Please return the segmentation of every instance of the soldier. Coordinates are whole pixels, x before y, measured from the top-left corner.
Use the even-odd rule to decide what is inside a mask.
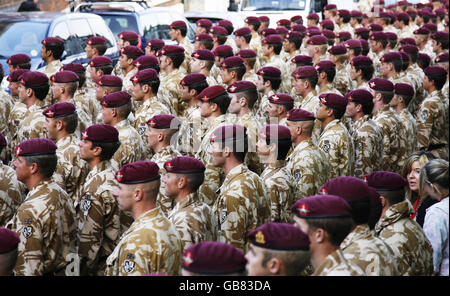
[[[121,54],[118,62],[120,65],[122,75],[120,76],[123,81],[123,90],[131,94],[133,85],[131,79],[137,72],[138,70],[133,64],[134,60],[143,55],[143,51],[136,46],[126,46],[121,49]]]
[[[388,43],[386,47],[386,50],[389,51],[395,51],[397,47],[398,41],[398,35],[393,32],[385,31],[387,37]],[[402,40],[404,40],[403,38]]]
[[[69,102],[61,102],[50,106],[41,113],[45,116],[45,121],[44,128],[47,132],[48,138],[54,141],[58,147],[56,153],[58,161],[53,178],[54,182],[64,189],[71,199],[72,204],[76,203],[78,187],[82,186],[87,173],[87,169],[86,164],[81,161],[79,153],[79,142],[74,133],[77,128],[78,122],[78,117],[75,105]]]
[[[239,249],[230,244],[210,241],[205,241],[193,245],[186,249],[182,258],[183,259],[181,272],[182,276],[218,276],[222,275],[227,276],[241,276],[245,275],[245,266],[247,261],[242,250]]]
[[[254,50],[250,49],[244,49],[246,50],[241,50],[236,53],[236,56],[240,57],[244,60],[245,68],[246,66],[246,71],[242,79],[253,83],[256,84],[258,77],[255,71],[257,67],[257,54]]]
[[[410,19],[409,15],[405,12],[400,12],[395,14],[395,20],[394,25],[397,30],[398,35],[400,39],[410,37],[411,33],[411,31],[409,25]]]
[[[417,143],[417,125],[416,121],[407,108],[411,101],[414,96],[414,88],[410,84],[400,83],[396,83],[394,86],[394,96],[391,101],[389,105],[396,111],[400,118],[408,145],[406,147],[406,155],[410,155],[416,151]]]
[[[280,36],[276,35],[269,35],[261,40],[262,46],[262,53],[265,57],[265,61],[264,66],[267,67],[273,67],[277,68],[281,71],[283,76],[286,76],[288,73],[288,69],[285,68],[285,62],[281,59],[280,55],[283,45],[283,40]]]
[[[448,159],[448,124],[449,126],[448,110],[446,113],[445,99],[441,91],[445,83],[447,73],[445,69],[439,66],[430,66],[424,70],[425,76],[423,83],[424,88],[429,94],[424,100],[421,105],[416,116],[418,133],[417,136],[418,141],[417,150],[423,150],[430,151],[435,157],[439,158]]]
[[[430,41],[429,43],[430,33],[431,33],[429,29],[423,26],[414,31],[414,37],[416,41],[416,44],[420,52],[427,54],[431,57],[435,58],[435,54],[430,46],[429,47]]]
[[[20,143],[15,152],[16,158],[13,164],[17,174],[17,179],[26,185],[29,191],[25,199],[11,220],[5,226],[20,235],[17,264],[15,268],[15,275],[63,275],[69,253],[74,251],[74,242],[76,238],[75,212],[68,196],[58,185],[50,180],[57,165],[56,146],[50,139],[31,139]]]
[[[273,124],[265,125],[259,132],[259,139],[257,143],[257,150],[261,163],[267,165],[260,177],[265,186],[271,202],[271,217],[270,221],[288,223],[293,223],[289,210],[295,199],[294,189],[292,185],[293,180],[292,176],[285,165],[285,161],[287,154],[292,146],[291,135],[288,127]]]
[[[449,50],[449,33],[447,32],[441,31],[437,31],[431,35],[432,41],[432,45],[433,51],[436,55],[436,57],[445,52]]]
[[[88,163],[89,172],[81,189],[75,207],[78,223],[78,251],[80,258],[80,275],[103,275],[106,267],[106,258],[111,254],[119,239],[120,235],[128,228],[132,221],[124,222],[126,221],[119,216],[123,215],[119,210],[117,202],[113,195],[113,191],[117,184],[110,161],[120,144],[118,131],[113,126],[102,124],[97,124],[91,126],[82,133],[82,139],[79,144],[80,150],[80,158]]]
[[[319,20],[320,18],[318,14],[316,13],[310,13],[307,17],[307,24],[308,28],[310,26],[317,26],[319,24]]]
[[[172,115],[160,114],[162,115],[155,115],[147,121],[148,129],[145,135],[146,135],[148,144],[153,153],[151,160],[157,164],[161,169],[161,173],[164,178],[165,174],[164,163],[176,157],[181,156],[180,152],[174,148],[172,137],[178,132],[180,123],[178,119]],[[157,201],[158,206],[160,207],[163,213],[167,216],[169,212],[173,207],[173,200],[165,195],[165,182],[160,187],[160,192]]]
[[[351,61],[350,75],[353,82],[353,86],[357,89],[364,89],[369,91],[370,89],[368,82],[372,79],[375,70],[371,58],[364,56],[357,56],[359,57],[354,57]]]
[[[270,202],[264,188],[261,180],[258,175],[250,171],[244,163],[244,161],[248,148],[248,139],[245,127],[238,125],[227,125],[215,129],[210,138],[211,144],[208,151],[211,157],[211,164],[224,170],[225,175],[225,179],[219,190],[219,194],[213,205],[213,211],[218,220],[217,224],[219,228],[218,237],[218,241],[229,243],[244,251],[248,249],[248,241],[247,234],[258,226],[270,220]]]
[[[203,19],[199,19],[196,23],[196,28],[195,33],[196,35],[201,34],[208,34],[212,26],[212,22],[208,19],[202,18]]]
[[[290,130],[293,144],[295,148],[288,157],[286,167],[295,179],[295,188],[294,192],[296,193],[295,200],[297,200],[318,192],[318,189],[329,179],[329,164],[325,153],[313,142],[311,137],[314,125],[315,116],[312,113],[302,109],[293,109],[287,113],[287,126]]]
[[[161,211],[156,202],[156,197],[159,190],[160,180],[159,169],[156,163],[147,161],[140,161],[124,165],[115,175],[118,184],[113,193],[121,210],[130,212],[133,217],[134,221],[128,230],[123,234],[114,250],[107,259],[107,266],[104,274],[108,276],[141,275],[156,272],[166,273],[172,275],[178,275],[179,271],[182,251],[180,237],[172,224]]]
[[[205,166],[202,162],[192,157],[183,156],[172,159],[163,165],[166,173],[162,180],[165,185],[165,195],[175,202],[175,207],[169,212],[167,217],[174,225],[180,235],[183,252],[193,244],[203,241],[214,241],[216,238],[216,230],[215,219],[209,206],[200,201],[197,191],[204,179]]]
[[[378,191],[382,204],[382,215],[375,227],[375,235],[384,240],[392,249],[398,264],[399,270],[401,275],[432,275],[433,271],[433,250],[431,245],[422,229],[416,222],[409,218],[409,216],[413,210],[411,204],[405,198],[405,192],[404,187],[408,184],[406,180],[396,173],[383,171],[377,171],[365,176],[368,185]]]
[[[341,119],[345,112],[347,104],[347,99],[340,95],[332,93],[327,93],[319,96],[320,102],[316,110],[316,116],[322,123],[323,129],[318,142],[318,146],[326,153],[330,168],[330,178],[341,176],[352,176],[354,171],[354,143],[347,129],[341,121]]]
[[[134,128],[130,124],[127,118],[132,109],[131,96],[129,93],[122,91],[118,91],[104,96],[101,101],[102,108],[101,112],[103,117],[103,122],[116,128],[119,133],[120,147],[114,154],[111,160],[111,165],[117,172],[124,164],[142,160],[144,157],[144,151],[146,151],[142,138]]]
[[[369,276],[396,276],[400,275],[395,257],[393,251],[384,241],[377,237],[370,231],[368,223],[372,210],[370,202],[370,187],[362,180],[355,177],[339,177],[330,180],[322,186],[319,192],[325,194],[330,194],[340,196],[350,204],[353,221],[353,225],[351,231],[340,245],[342,251],[346,260],[359,267]]]
[[[232,56],[234,57],[229,57],[223,60],[220,64],[221,69],[220,72],[221,82],[228,86],[237,81],[241,81],[243,77],[246,72],[246,67],[242,58],[237,56]]]
[[[369,36],[371,31],[369,28],[363,27],[359,27],[361,28],[356,28],[354,31],[355,38],[361,40],[369,40]]]
[[[283,50],[286,54],[284,56],[284,62],[287,63],[296,56],[301,54],[300,53],[300,49],[303,39],[304,35],[301,33],[296,31],[292,31],[290,32],[284,36],[283,43]]]
[[[227,42],[227,41],[229,33],[228,33],[227,29],[219,25],[216,25],[211,28],[209,32],[213,39],[213,48],[212,50],[216,48],[220,45],[226,44],[224,43]]]
[[[118,34],[117,45],[119,52],[126,46],[138,46],[140,38],[139,34],[136,34],[138,33],[131,31],[127,30]],[[112,74],[120,77],[123,78],[122,70],[119,62],[117,62],[113,71]]]
[[[261,95],[261,99],[257,102],[257,106],[254,107],[255,112],[255,116],[260,120],[262,120],[267,123],[270,122],[266,111],[269,104],[268,97],[273,96],[280,86],[282,80],[281,77],[281,72],[278,68],[272,67],[263,67],[257,71],[258,79],[256,83],[255,83],[258,91]]]
[[[266,111],[270,120],[270,122],[282,125],[287,126],[287,112],[293,109],[294,103],[294,99],[290,95],[278,93],[269,97]]]
[[[354,175],[357,177],[361,177],[364,175],[381,169],[382,141],[383,137],[380,129],[370,116],[373,108],[373,97],[371,93],[364,89],[356,89],[346,94],[345,97],[348,101],[346,109],[345,116],[352,120],[352,136],[355,150],[354,159]]]
[[[183,47],[174,45],[165,45],[158,53],[157,55],[160,61],[161,72],[160,73],[160,90],[161,94],[169,98],[172,103],[172,107],[175,111],[177,116],[183,116],[186,106],[181,102],[180,97],[180,82],[186,73],[180,69],[180,67],[185,58],[185,51]]]
[[[301,275],[309,264],[310,259],[309,248],[310,241],[307,234],[297,227],[286,223],[266,223],[259,227],[249,233],[250,245],[249,251],[246,254],[247,263],[246,268],[249,276],[296,276]]]
[[[403,79],[400,77],[400,73],[402,70],[402,57],[399,52],[386,52],[380,59],[380,69],[379,76],[389,80],[395,84],[400,82],[405,83],[409,83],[409,79]]]
[[[307,45],[307,51],[309,56],[313,58],[313,63],[316,64],[320,61],[326,59],[326,55],[328,47],[328,40],[325,36],[321,35],[314,35],[308,39],[306,43]]]
[[[329,60],[323,60],[314,65],[318,73],[318,83],[316,86],[317,93],[320,97],[320,95],[326,93],[335,93],[341,95],[340,91],[333,87],[333,80],[335,79],[336,71],[336,64]]]
[[[340,247],[340,245],[351,231],[353,223],[351,216],[351,208],[347,201],[337,195],[325,195],[310,196],[297,201],[290,209],[294,214],[295,225],[308,235],[310,242],[310,249],[311,261],[314,271],[313,276],[365,276],[364,271],[357,265],[346,259]]]
[[[152,69],[153,69],[158,73],[160,72],[160,68],[158,59],[156,56],[150,55],[144,55],[137,58],[137,59],[133,61],[133,65],[140,71],[151,68]]]
[[[60,38],[56,37],[48,37],[43,40],[42,39],[41,57],[43,61],[44,61],[46,65],[43,71],[47,76],[49,78],[58,71],[59,71],[62,66],[60,59],[64,51],[64,40]]]
[[[258,17],[250,16],[245,19],[245,23],[248,28],[250,28],[251,32],[251,40],[249,43],[250,47],[257,52],[261,51],[260,45],[261,47],[261,39],[258,33],[259,28],[261,24],[261,23]]]
[[[244,27],[234,31],[233,33],[235,36],[234,40],[235,42],[235,47],[240,50],[251,49],[257,52],[258,54],[259,62],[261,62],[262,56],[258,53],[260,53],[259,47],[260,42],[257,46],[252,46],[249,44],[256,45],[252,41],[253,38],[251,29],[248,27]]]
[[[342,44],[347,48],[348,52],[347,51],[348,56],[348,60],[351,61],[354,57],[359,56],[360,56],[362,51],[362,47],[361,43],[359,39],[350,39],[346,41]]]
[[[210,50],[206,49],[200,49],[193,52],[191,58],[189,65],[190,73],[199,73],[203,74],[206,78],[208,85],[214,85],[218,84],[214,77],[210,73],[215,60],[215,56]]]
[[[346,31],[351,33],[352,35],[353,33],[353,28],[350,24],[351,14],[349,10],[343,9],[342,9],[337,10],[337,11],[335,19],[337,27],[336,29],[339,31]]]
[[[6,165],[5,166],[0,158],[0,226],[4,226],[14,215],[17,209],[23,201],[23,196],[22,189],[18,182],[16,174],[12,168]],[[0,133],[0,154],[7,145],[6,139],[2,133]]]
[[[361,11],[357,10],[354,10],[350,11],[350,16],[351,16],[349,24],[350,24],[353,30],[353,35],[355,35],[355,30],[363,27],[361,23],[362,23],[363,15]]]
[[[145,55],[148,56],[152,56],[156,57],[157,52],[164,47],[165,43],[163,40],[159,39],[152,39],[147,42],[147,46],[145,48]],[[189,44],[190,46],[190,42],[189,40]],[[169,33],[170,35],[170,30]]]
[[[217,25],[222,27],[226,29],[227,31],[227,35],[230,36],[232,35],[234,31],[234,27],[232,22],[228,20],[224,19],[222,19],[217,22]],[[230,37],[225,41],[224,45],[227,45],[233,48],[231,49],[236,52],[238,49],[234,40]],[[213,48],[215,49],[219,46],[215,47]]]
[[[9,57],[6,62],[9,66],[9,73],[13,73],[15,70],[22,69],[26,69],[30,70],[31,68],[31,59],[28,55],[19,53],[20,54],[14,54]]]
[[[18,257],[18,246],[20,242],[20,238],[17,233],[7,228],[2,227],[0,230],[0,276],[11,276],[15,274],[13,270],[16,264]]]
[[[211,50],[212,50],[214,45],[213,42],[213,37],[209,34],[198,34],[197,36],[196,34],[194,45],[194,50],[204,49]]]
[[[370,91],[373,97],[374,106],[372,112],[372,118],[380,129],[383,137],[382,146],[382,158],[381,169],[387,171],[400,172],[406,155],[406,139],[404,133],[398,131],[402,131],[402,125],[398,116],[390,107],[389,104],[394,94],[394,84],[388,80],[380,78],[373,78],[369,83]]]
[[[442,90],[443,93],[445,98],[448,98],[449,96],[449,52],[446,52],[436,57],[435,62],[435,64],[444,68],[447,72],[447,77],[446,82],[443,87]],[[446,100],[447,108],[448,106],[448,100]],[[413,65],[417,66],[416,64]],[[413,72],[415,70],[414,68]]]
[[[214,65],[211,70],[211,73],[218,83],[219,84],[225,87],[226,86],[223,82],[220,75],[220,65],[225,58],[233,56],[233,50],[231,46],[227,45],[221,45],[214,49],[213,52],[215,56],[215,61]]]
[[[337,45],[341,45],[339,44],[345,45],[346,41],[350,40],[352,38],[352,34],[350,32],[346,31],[338,31],[340,32],[336,33],[336,37],[335,44]]]
[[[371,50],[368,56],[369,57],[371,58],[374,63],[375,73],[374,77],[377,77],[380,73],[380,59],[384,53],[388,42],[386,34],[383,32],[375,31],[377,32],[372,32],[370,36],[370,44]]]
[[[347,68],[348,56],[348,51],[345,45],[336,45],[331,47],[328,51],[329,55],[329,59],[336,64],[336,75],[334,81],[334,87],[342,94],[346,93],[347,90],[352,89],[352,79],[349,72]]]
[[[91,60],[92,62],[92,59],[99,56],[103,56],[107,49],[107,39],[101,36],[92,36],[87,40],[86,45],[84,50],[85,50],[87,58]],[[97,80],[93,80],[91,74],[91,68],[90,63],[89,63],[86,70],[86,86],[90,89],[94,88],[95,86],[95,81]],[[109,74],[111,73],[107,73],[105,74]]]
[[[111,75],[104,75],[96,81],[96,92],[95,96],[98,103],[99,109],[101,109],[101,105],[100,102],[104,96],[105,96],[111,93],[121,91],[123,86],[121,78],[117,76]],[[101,112],[99,112],[96,119],[96,123],[102,123],[103,121],[103,117]]]
[[[181,67],[188,73],[189,67],[190,59],[193,52],[194,48],[190,40],[186,37],[187,33],[187,24],[183,21],[179,20],[171,23],[169,27],[170,29],[169,33],[171,40],[176,41],[178,45],[184,48],[185,59],[182,63]],[[164,41],[162,45],[158,45],[161,49],[165,46]],[[153,46],[153,41],[152,44]]]
[[[89,68],[88,66],[89,71],[86,71],[86,76],[89,74],[93,83],[92,88],[85,90],[89,93],[95,93],[98,85],[97,82],[100,79],[105,75],[110,75],[113,70],[113,61],[109,57],[103,56],[98,56],[91,59],[89,63]],[[93,110],[90,114],[92,117],[92,122],[96,124],[97,117],[100,112],[100,106],[96,98],[96,94],[93,95],[89,95],[89,102],[93,105]],[[79,89],[81,95],[82,91]],[[77,94],[74,96],[77,97]]]

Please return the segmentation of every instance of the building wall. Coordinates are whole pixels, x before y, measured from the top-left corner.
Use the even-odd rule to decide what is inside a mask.
[[[43,11],[60,11],[67,7],[69,3],[65,1],[67,0],[39,0],[38,4],[39,8]],[[11,12],[12,11],[17,11],[18,6],[24,1],[22,0],[0,0],[0,10],[3,11]]]

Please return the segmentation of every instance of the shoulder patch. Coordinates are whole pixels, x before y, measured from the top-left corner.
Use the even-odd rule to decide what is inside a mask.
[[[33,229],[31,226],[26,226],[28,227],[24,227],[22,233],[23,235],[26,239],[30,237],[32,233]]]
[[[428,115],[428,110],[424,110],[424,112],[423,110],[421,116],[422,120],[426,120],[428,118],[429,114]]]
[[[301,173],[299,169],[298,168],[295,172],[294,176],[296,181],[299,182],[299,181],[301,177]]]
[[[123,264],[123,269],[125,273],[132,273],[130,272],[134,271],[135,267],[135,263],[134,261],[126,260],[125,260]]]

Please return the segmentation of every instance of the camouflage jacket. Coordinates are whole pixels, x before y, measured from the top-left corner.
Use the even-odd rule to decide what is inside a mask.
[[[309,93],[303,98],[302,97],[300,101],[295,101],[294,104],[294,108],[299,108],[305,110],[314,114],[316,114],[316,107],[319,105],[320,101],[315,90],[314,90]],[[319,139],[322,128],[322,124],[317,118],[314,123],[314,129],[313,127],[312,137],[311,137],[315,143],[318,143],[318,139]]]
[[[392,205],[382,216],[375,226],[375,234],[387,243],[393,250],[398,263],[399,271],[401,275],[417,276],[422,275],[433,275],[433,250],[431,244],[419,224],[408,217],[414,212],[412,206],[409,201],[405,200],[402,202]]]
[[[123,81],[123,85],[122,90],[129,93],[131,95],[132,95],[132,91],[133,83],[131,80],[131,78],[138,72],[138,68],[134,68],[124,75],[123,76],[124,72],[122,70],[122,75],[121,77]]]
[[[247,128],[248,142],[248,152],[245,158],[245,163],[249,169],[255,172],[259,175],[262,171],[260,161],[256,151],[256,144],[258,140],[258,135],[259,131],[262,126],[261,122],[255,118],[255,116],[250,112],[238,118],[236,124],[241,125]]]
[[[107,267],[104,275],[111,276],[142,275],[152,273],[165,273],[171,275],[178,275],[180,271],[181,257],[181,243],[179,235],[170,221],[164,215],[158,206],[144,213],[136,219],[130,227],[122,236],[119,242],[112,253],[107,259]]]
[[[193,156],[203,148],[201,148],[202,136],[203,132],[201,127],[204,126],[201,122],[205,119],[201,117],[201,113],[199,108],[195,106],[192,106],[187,108],[185,113],[185,117],[181,119],[181,125],[178,134],[177,143],[176,148],[183,154]]]
[[[6,92],[0,90],[0,107],[1,105],[0,112],[0,133],[1,133],[8,139],[12,138],[11,137],[8,121],[13,107],[13,103],[11,95],[10,97]]]
[[[76,233],[75,212],[72,204],[67,194],[56,184],[48,180],[42,180],[30,191],[12,219],[7,223],[7,227],[17,232],[20,237],[20,241],[18,249],[18,258],[15,270],[15,275],[52,275],[61,271],[68,263],[66,259],[68,254],[74,250],[74,243],[76,239]]]
[[[268,114],[266,111],[269,104],[269,97],[275,94],[275,93],[272,89],[269,93],[265,94],[262,95],[260,100],[254,107],[255,117],[259,120],[264,120],[265,123],[269,123],[269,119]]]
[[[21,120],[20,126],[15,139],[13,139],[14,145],[13,147],[17,147],[20,143],[26,140],[33,138],[47,138],[47,133],[43,126],[45,122],[45,117],[42,113],[46,107],[43,101],[37,100],[36,104],[30,106],[24,116],[23,120]]]
[[[417,125],[416,121],[409,111],[405,108],[398,114],[401,122],[404,129],[403,130],[405,134],[407,146],[406,144],[406,154],[407,156],[412,154],[412,153],[416,151],[417,143]]]
[[[78,88],[74,94],[74,98],[75,102],[78,102],[77,108],[78,107],[82,108],[84,112],[89,116],[90,122],[95,123],[96,121],[97,116],[100,112],[101,106],[95,97],[95,87],[91,88]]]
[[[353,90],[353,82],[350,75],[349,67],[349,63],[346,64],[341,66],[342,67],[337,66],[336,69],[336,74],[332,84],[334,88],[338,90],[341,94],[345,95],[349,91]]]
[[[46,74],[50,80],[50,77],[60,70],[62,67],[63,66],[60,60],[58,59],[59,60],[55,60],[46,65],[42,72]]]
[[[147,148],[145,147],[141,137],[135,129],[130,125],[127,119],[121,121],[114,126],[119,132],[120,147],[118,149],[114,154],[111,162],[113,169],[118,170],[125,164],[143,160],[143,155]]]
[[[336,89],[332,83],[330,83],[321,88],[317,85],[316,88],[317,95],[320,96],[321,94],[328,93],[333,93],[341,95],[343,94],[337,89]]]
[[[17,179],[16,172],[10,167],[6,165],[0,160],[0,227],[4,227],[8,221],[12,218],[23,201],[23,195]]]
[[[345,257],[341,249],[337,249],[337,250],[328,255],[320,264],[314,271],[313,276],[367,276],[364,272],[360,267],[349,261]]]
[[[180,67],[185,71],[186,71],[188,74],[190,69],[189,65],[191,58],[191,56],[194,51],[194,47],[192,43],[190,41],[188,37],[185,37],[181,43],[178,45],[183,47],[185,51],[184,50],[185,57],[183,62]]]
[[[176,116],[183,116],[184,111],[188,106],[183,102],[182,102],[180,97],[181,89],[180,81],[184,78],[185,72],[179,69],[175,69],[174,71],[167,75],[160,75],[160,88],[159,92],[165,93],[170,97],[171,105],[176,112]]]

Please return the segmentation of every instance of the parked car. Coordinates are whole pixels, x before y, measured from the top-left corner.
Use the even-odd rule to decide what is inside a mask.
[[[150,7],[145,1],[140,2],[92,2],[80,3],[73,11],[94,13],[102,17],[113,33],[115,38],[118,39],[118,34],[126,30],[130,30],[139,34],[142,38],[141,43],[145,45],[148,40],[155,39],[160,39],[164,40],[166,44],[175,44],[175,41],[172,41],[169,34],[170,29],[169,26],[173,21],[182,20],[186,22],[188,26],[187,36],[193,43],[195,38],[195,32],[185,17],[179,13],[166,7]]]

